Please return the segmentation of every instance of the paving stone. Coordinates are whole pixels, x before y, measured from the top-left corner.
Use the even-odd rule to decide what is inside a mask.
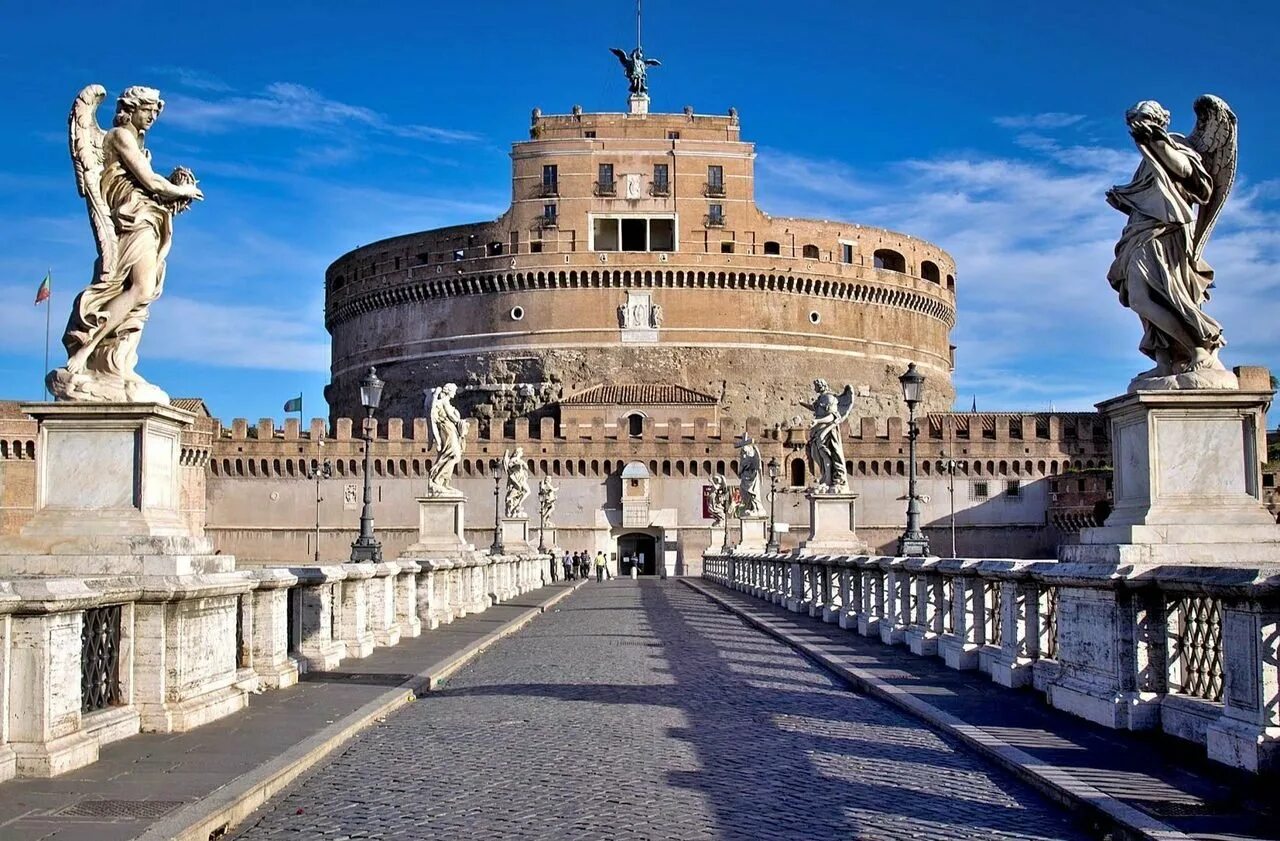
[[[361,735],[341,754],[250,818],[235,836],[243,841],[290,838],[719,839],[865,838],[870,839],[1074,839],[1087,837],[1065,812],[1022,783],[884,703],[849,691],[812,663],[675,582],[625,580],[588,586],[519,634],[502,641],[459,673],[447,685]]]

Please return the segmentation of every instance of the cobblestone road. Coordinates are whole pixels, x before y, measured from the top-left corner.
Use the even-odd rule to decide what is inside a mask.
[[[849,692],[809,662],[675,582],[625,580],[588,586],[460,671],[448,685],[366,732],[335,759],[249,819],[238,838],[656,839],[1070,839],[1086,837],[1062,811],[1025,786],[883,703]]]

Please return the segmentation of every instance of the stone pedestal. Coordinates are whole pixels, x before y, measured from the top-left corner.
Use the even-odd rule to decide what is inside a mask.
[[[418,540],[405,549],[402,558],[460,558],[475,550],[465,539],[465,497],[459,494],[446,496],[431,496],[418,498],[419,510],[419,531]]]
[[[534,551],[529,539],[529,522],[527,517],[503,517],[500,522],[503,549],[506,554],[528,554]]]
[[[1273,562],[1280,552],[1280,527],[1260,502],[1260,451],[1270,391],[1189,390],[1185,391],[1139,391],[1098,404],[1110,425],[1114,465],[1114,509],[1102,527],[1082,530],[1079,544],[1061,547],[1060,561],[1118,565],[1175,564],[1237,565]]]
[[[629,109],[629,113],[633,115],[647,115],[650,101],[649,95],[641,93],[642,94],[631,94],[628,99]]]
[[[800,552],[805,555],[854,555],[867,554],[870,547],[855,534],[856,521],[855,504],[858,495],[854,493],[819,493],[811,490],[806,493],[810,508],[810,530],[807,539],[801,543]]]
[[[741,531],[741,539],[733,551],[740,554],[761,554],[765,552],[768,536],[768,517],[764,515],[747,516],[740,517]]]
[[[709,530],[710,535],[708,548],[704,550],[704,556],[715,555],[719,555],[726,551],[728,547],[728,528],[727,523],[716,526],[711,526]]]
[[[345,648],[346,657],[358,659],[366,657],[372,653],[375,643],[374,636],[369,626],[369,595],[370,581],[377,573],[380,565],[370,562],[344,563],[342,567],[346,575],[339,588],[340,604],[338,611],[338,629]]]

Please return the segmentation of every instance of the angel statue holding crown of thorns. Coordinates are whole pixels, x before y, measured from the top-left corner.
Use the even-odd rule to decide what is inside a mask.
[[[129,87],[118,97],[112,129],[105,132],[97,125],[96,112],[107,93],[101,85],[86,86],[74,101],[69,118],[69,141],[79,192],[85,199],[98,251],[92,282],[76,299],[62,340],[69,354],[66,366],[48,373],[48,386],[58,400],[75,401],[169,403],[168,395],[135,373],[140,337],[152,304],[162,293],[166,259],[171,245],[173,217],[204,197],[191,171],[179,166],[166,178],[153,171],[149,151],[145,147],[145,136],[165,106],[156,89],[138,86]]]
[[[852,387],[847,384],[839,395],[833,393],[825,380],[820,378],[813,381],[815,396],[813,404],[799,403],[803,407],[812,411],[814,417],[810,424],[807,445],[807,455],[814,468],[816,482],[815,491],[819,493],[843,493],[849,490],[843,447],[842,428],[852,413],[855,400]]]
[[[1155,101],[1139,102],[1126,112],[1127,127],[1142,157],[1132,182],[1107,191],[1107,203],[1128,216],[1107,278],[1123,305],[1137,312],[1144,330],[1139,350],[1156,362],[1155,367],[1135,377],[1128,390],[1216,388],[1239,388],[1237,379],[1218,359],[1219,350],[1225,343],[1221,325],[1202,310],[1214,282],[1214,271],[1202,258],[1203,251],[1233,185],[1237,161],[1237,118],[1228,105],[1217,96],[1203,95],[1194,104],[1197,122],[1189,138],[1168,132],[1170,113]]]

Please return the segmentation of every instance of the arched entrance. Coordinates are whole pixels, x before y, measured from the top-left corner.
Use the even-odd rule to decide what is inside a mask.
[[[656,544],[654,536],[642,533],[629,533],[618,536],[618,571],[620,576],[630,576],[632,565],[636,565],[639,575],[656,575],[658,571]]]

